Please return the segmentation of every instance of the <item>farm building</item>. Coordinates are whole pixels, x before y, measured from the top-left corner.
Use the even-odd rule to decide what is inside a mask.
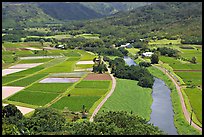
[[[150,57],[153,56],[151,55],[155,53],[150,52],[146,52],[141,54],[143,55],[141,56],[146,57]]]
[[[126,45],[121,45],[120,47],[128,48],[132,48],[131,44],[129,43],[124,44]]]
[[[57,48],[64,49],[66,47],[63,45],[56,45],[55,47]]]

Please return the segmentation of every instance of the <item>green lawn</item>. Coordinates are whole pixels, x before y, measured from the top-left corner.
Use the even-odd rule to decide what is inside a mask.
[[[91,96],[95,96],[98,95],[96,96],[100,95],[98,96],[104,95],[107,91],[107,89],[102,89],[88,88],[75,88],[71,90],[70,93],[72,95],[76,95]]]
[[[74,84],[72,83],[36,83],[31,86],[25,89],[26,90],[32,91],[35,92],[35,91],[40,92],[47,92],[56,93],[60,93],[64,92],[72,85]]]
[[[83,37],[89,39],[90,38],[91,40],[91,38],[95,39],[99,39],[99,36],[101,35],[97,34],[81,34],[74,36],[75,38],[78,37]]]
[[[83,61],[92,61],[96,56],[85,51],[81,50],[79,50],[78,53],[80,53],[82,56],[80,60]]]
[[[60,94],[47,93],[35,92],[23,90],[24,91],[21,91],[10,97],[8,100],[13,101],[25,103],[39,106],[43,106],[48,103],[50,102]]]
[[[79,112],[82,111],[82,106],[85,105],[85,107],[87,110],[88,111],[93,105],[100,97],[101,96],[72,96],[68,97],[69,96],[65,97],[62,98],[58,101],[52,105],[51,106],[51,107],[62,110],[65,108],[63,107],[66,107],[71,111]]]
[[[78,52],[74,51],[69,51],[71,52],[66,53],[68,52],[65,53],[61,53],[64,55],[70,57],[80,57],[81,56]]]
[[[84,80],[82,81],[75,86],[77,88],[89,88],[104,89],[108,89],[111,83],[111,81],[86,81]]]
[[[151,94],[152,90],[149,88],[143,88],[137,85],[138,82],[133,80],[121,79],[117,79],[115,91],[113,93],[110,97],[105,103],[100,110],[99,113],[103,111],[101,110],[107,111],[111,110],[113,111],[117,111],[122,110],[130,112],[131,111],[136,114],[137,114],[142,117],[147,119],[148,121],[150,118],[152,101],[152,97]]]
[[[196,114],[196,116],[200,123],[201,122],[202,124],[202,91],[200,89],[196,88],[188,88],[184,89],[184,90],[188,97],[190,101],[190,102],[195,114]]]

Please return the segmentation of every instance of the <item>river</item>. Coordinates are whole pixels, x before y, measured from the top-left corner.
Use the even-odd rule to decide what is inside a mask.
[[[172,105],[171,97],[170,95],[171,91],[170,90],[165,84],[165,82],[160,79],[156,78],[153,79],[155,79],[152,90],[152,94],[153,102],[151,107],[152,111],[151,115],[150,116],[150,120],[149,122],[156,126],[157,126],[162,130],[169,135],[176,135],[178,134],[176,129],[174,125],[174,120],[173,116],[174,116]],[[124,59],[126,63],[130,66],[133,65],[137,65],[130,57],[126,56],[125,55]]]

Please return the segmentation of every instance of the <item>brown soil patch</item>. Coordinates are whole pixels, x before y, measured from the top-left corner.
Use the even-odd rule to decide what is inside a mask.
[[[17,48],[6,48],[6,50],[11,51],[19,51],[19,49]]]
[[[85,80],[112,80],[110,75],[108,74],[99,74],[91,73],[87,75],[84,79]]]
[[[175,72],[201,72],[203,70],[172,70]]]

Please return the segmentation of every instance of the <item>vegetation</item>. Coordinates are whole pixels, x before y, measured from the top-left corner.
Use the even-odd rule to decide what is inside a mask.
[[[152,100],[151,93],[152,92],[150,88],[143,88],[137,85],[138,82],[133,80],[121,79],[116,79],[116,87],[113,93],[104,104],[98,113],[100,114],[103,111],[107,112],[108,111],[125,111],[130,112],[137,115],[142,117],[148,120],[150,119],[151,109]]]
[[[8,122],[20,116],[19,110],[13,105],[8,105],[3,108],[4,112],[9,113],[11,112],[15,115],[10,115],[6,117],[2,116],[3,123],[2,132],[3,135],[123,135],[127,134],[132,135],[159,135],[164,134],[163,131],[159,130],[158,127],[155,127],[151,124],[150,124],[144,119],[136,115],[130,114],[126,112],[122,111],[118,111],[116,112],[112,111],[106,112],[96,116],[93,122],[86,121],[78,122],[80,121],[74,122],[67,122],[65,116],[60,112],[54,109],[50,108],[37,108],[33,114],[28,118],[21,115],[22,118],[15,121],[14,120],[12,124]],[[7,109],[9,107],[12,109]]]

